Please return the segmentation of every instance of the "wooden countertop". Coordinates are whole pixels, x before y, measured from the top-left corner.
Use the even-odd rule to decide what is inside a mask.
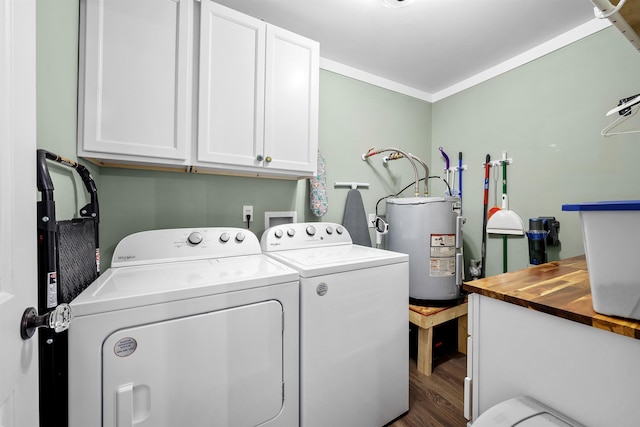
[[[525,307],[587,325],[637,339],[640,339],[640,322],[622,318],[602,315],[597,313],[593,310],[586,260],[584,255],[563,260],[551,262],[517,271],[463,283],[464,290]]]

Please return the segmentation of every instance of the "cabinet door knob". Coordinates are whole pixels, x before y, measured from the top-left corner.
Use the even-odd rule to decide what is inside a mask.
[[[267,163],[271,162],[272,160],[273,159],[269,156],[267,156],[265,160]]]
[[[260,154],[258,154],[256,158],[257,161],[261,161],[263,160],[263,156]]]

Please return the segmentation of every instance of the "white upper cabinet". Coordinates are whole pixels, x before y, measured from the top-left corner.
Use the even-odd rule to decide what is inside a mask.
[[[307,172],[315,174],[317,162],[319,86],[319,44],[306,38],[277,27],[267,25],[267,48],[266,75],[264,156],[273,159],[265,167]]]
[[[245,166],[260,166],[257,156],[262,153],[264,137],[265,45],[266,23],[206,0],[201,5],[198,137],[197,158],[198,163],[217,163],[222,165]]]
[[[173,165],[186,165],[189,158],[191,119],[192,65],[192,0],[82,0],[81,5],[82,20],[80,54],[78,155],[105,161],[123,161]]]
[[[318,124],[319,43],[208,1],[202,4],[200,32],[200,69],[197,167],[210,167],[270,175],[314,175],[316,167]]]
[[[192,171],[262,176],[300,177],[313,175],[316,169],[318,136],[319,43],[206,0],[81,0],[81,42],[80,51],[78,156],[98,160],[101,164],[122,163],[172,167],[179,166]]]

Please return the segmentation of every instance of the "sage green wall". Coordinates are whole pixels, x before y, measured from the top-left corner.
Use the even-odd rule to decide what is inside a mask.
[[[601,200],[640,199],[639,186],[640,133],[604,138],[600,133],[615,117],[605,117],[605,113],[616,105],[619,99],[639,93],[640,56],[616,29],[610,27],[539,59],[434,104],[433,117],[432,156],[437,160],[437,147],[442,146],[451,151],[462,151],[468,169],[463,176],[463,209],[467,222],[465,226],[465,258],[480,258],[484,176],[483,163],[487,153],[497,160],[505,149],[514,162],[508,168],[508,191],[510,208],[519,214],[528,229],[528,217],[555,216],[560,222],[561,247],[549,249],[549,259],[566,258],[584,253],[579,215],[574,212],[561,212],[562,204]],[[508,238],[509,271],[524,268],[528,263],[527,238]],[[487,275],[502,273],[502,240],[500,236],[487,239]],[[621,244],[630,246],[632,242],[612,242],[612,250],[617,250]],[[633,118],[625,126],[633,128]]]
[[[36,36],[37,74],[37,146],[73,160],[77,160],[76,151],[78,43],[78,0],[37,0],[36,7],[37,32]],[[56,202],[56,219],[69,219],[77,215],[79,209],[89,201],[81,180],[72,169],[48,161],[49,170],[54,184],[54,198]],[[100,182],[99,168],[87,164],[99,188]]]
[[[384,165],[382,161],[383,154],[371,157],[366,161],[362,161],[362,154],[373,148],[397,147],[405,150],[423,159],[428,165],[431,161],[431,104],[426,102],[322,70],[320,84],[319,146],[321,154],[326,157],[327,183],[329,203],[328,214],[321,220],[342,222],[346,198],[349,188],[334,188],[335,182],[357,182],[370,184],[368,188],[360,189],[367,213],[375,213],[375,204],[380,198],[397,192],[415,180],[415,175],[409,161],[397,160]],[[306,219],[314,219],[307,208]],[[384,213],[384,203],[380,203],[380,213]],[[411,187],[404,194],[414,195]],[[419,170],[420,177],[424,177],[424,170]]]

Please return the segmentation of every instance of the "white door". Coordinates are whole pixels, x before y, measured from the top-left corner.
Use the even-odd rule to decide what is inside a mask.
[[[0,142],[2,149],[0,160],[0,427],[38,426],[38,374],[37,338],[24,341],[20,338],[19,326],[23,311],[28,307],[37,306],[36,241],[36,184],[35,180],[36,136],[35,63],[36,13],[35,0],[0,0],[0,108]]]

